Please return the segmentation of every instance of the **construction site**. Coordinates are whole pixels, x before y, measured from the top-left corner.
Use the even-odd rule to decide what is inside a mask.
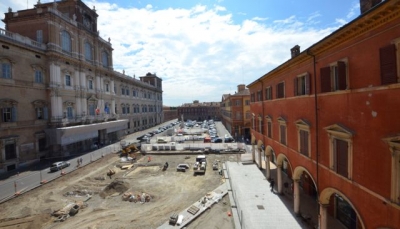
[[[154,155],[137,153],[130,155],[131,152],[121,152],[127,157],[135,157],[131,161],[120,157],[120,152],[106,155],[102,158],[92,163],[66,174],[55,180],[1,204],[0,213],[0,228],[14,229],[43,228],[47,229],[54,228],[108,228],[210,228],[229,229],[234,228],[229,199],[225,191],[219,189],[225,181],[220,172],[225,161],[237,162],[237,154],[207,154],[207,169],[204,174],[195,174],[192,167],[196,161],[197,154]],[[176,169],[178,164],[187,164],[191,167],[183,172]]]

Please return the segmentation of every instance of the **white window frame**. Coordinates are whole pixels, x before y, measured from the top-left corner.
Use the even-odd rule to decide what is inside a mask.
[[[272,117],[268,115],[265,117],[266,121],[266,131],[265,136],[272,139],[273,132],[272,131],[272,125],[273,127],[272,122]],[[269,129],[269,125],[267,124],[272,124],[270,125],[271,127],[271,131],[270,129],[271,133],[271,136],[268,136]]]
[[[40,43],[43,43],[43,30],[37,30],[36,33],[36,41]]]
[[[349,73],[348,60],[349,59],[346,58],[342,59],[330,64],[329,67],[330,65],[331,87],[331,92],[337,91],[342,91],[340,90],[339,90],[338,79],[338,62],[344,62],[346,67],[346,89],[343,90],[345,90],[349,89]]]
[[[93,60],[93,56],[92,52],[93,48],[92,49],[92,44],[87,41],[85,41],[84,46],[85,54],[84,52],[86,62],[87,61],[91,61]]]
[[[337,173],[335,166],[336,157],[335,153],[335,139],[346,141],[348,144],[348,175],[346,178],[351,180],[352,179],[353,167],[353,141],[352,139],[353,135],[353,131],[349,130],[349,129],[338,124],[336,124],[323,128],[327,131],[329,139],[329,165],[330,169],[336,173],[338,175],[343,177],[341,174]]]
[[[300,119],[296,121],[295,124],[297,128],[298,146],[298,152],[299,154],[304,156],[311,157],[311,138],[310,129],[310,125],[306,120]],[[308,146],[308,150],[305,155],[301,153],[301,138],[300,131],[304,131],[308,132],[308,140],[307,142]]]
[[[94,90],[93,81],[93,80],[91,77],[88,81],[88,89],[90,90]]]
[[[64,51],[70,53],[72,52],[72,46],[71,37],[70,33],[65,30],[64,30],[62,31],[61,32],[61,43],[62,51]]]
[[[388,145],[389,147],[389,151],[391,154],[391,191],[390,195],[391,201],[397,204],[398,205],[400,205],[400,135],[397,136],[383,139]]]
[[[279,117],[277,120],[279,125],[279,142],[282,146],[283,145],[287,146],[288,145],[287,132],[288,132],[287,127],[287,122],[283,117]],[[285,143],[282,143],[281,135],[282,137],[281,130],[281,126],[284,126],[285,128]]]
[[[0,76],[1,78],[6,79],[12,79],[12,65],[11,61],[4,59],[2,59],[0,63],[1,63]]]
[[[66,74],[65,77],[65,86],[68,87],[72,87],[72,78],[70,74]]]

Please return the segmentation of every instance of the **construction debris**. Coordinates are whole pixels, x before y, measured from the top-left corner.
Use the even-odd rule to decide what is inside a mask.
[[[146,193],[138,194],[135,195],[135,194],[131,192],[127,192],[122,195],[122,200],[125,201],[133,202],[135,203],[139,201],[141,203],[150,202],[151,198],[151,196],[150,195]]]

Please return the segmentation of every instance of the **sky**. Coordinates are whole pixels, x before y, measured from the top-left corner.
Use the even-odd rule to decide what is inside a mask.
[[[114,70],[133,77],[144,76],[147,72],[154,73],[163,80],[163,104],[167,106],[178,106],[198,100],[202,102],[220,102],[223,94],[235,94],[240,83],[246,86],[291,58],[290,49],[296,45],[303,51],[360,15],[359,0],[241,0],[82,0],[90,8],[95,7],[98,16],[98,28],[100,36],[106,40],[110,37],[112,45]],[[4,14],[10,6],[13,12],[33,7],[38,0],[0,0],[0,9]],[[54,2],[51,0],[39,0],[43,3]],[[4,29],[4,23],[0,22],[0,28]]]

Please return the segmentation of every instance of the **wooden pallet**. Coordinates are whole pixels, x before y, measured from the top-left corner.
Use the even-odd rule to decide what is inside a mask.
[[[197,207],[193,205],[187,210],[187,211],[193,215],[195,215],[200,209]]]

